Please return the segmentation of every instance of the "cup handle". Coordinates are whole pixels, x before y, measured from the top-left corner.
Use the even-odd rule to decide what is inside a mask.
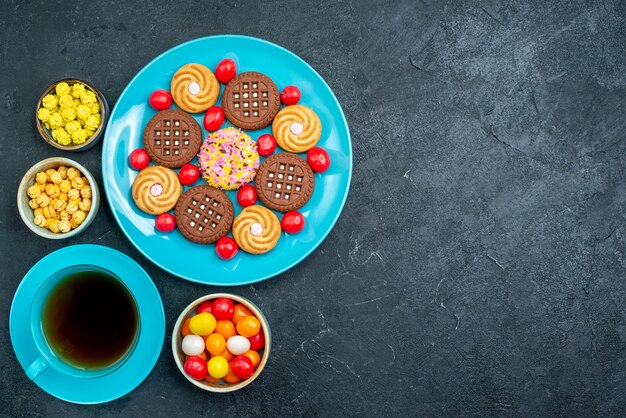
[[[43,357],[39,357],[30,365],[26,371],[27,376],[32,380],[35,380],[38,376],[44,372],[49,368],[49,364]]]

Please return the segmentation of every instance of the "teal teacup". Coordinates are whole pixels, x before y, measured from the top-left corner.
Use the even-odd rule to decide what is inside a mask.
[[[30,325],[33,338],[40,355],[26,370],[28,377],[34,380],[51,367],[66,375],[82,378],[97,378],[110,373],[118,368],[129,358],[135,347],[141,331],[141,319],[135,298],[124,282],[110,271],[94,265],[76,265],[59,270],[46,279],[38,289],[32,301],[30,312]]]

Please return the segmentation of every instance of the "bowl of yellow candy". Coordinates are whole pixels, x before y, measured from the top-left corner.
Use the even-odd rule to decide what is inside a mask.
[[[56,148],[69,151],[80,151],[88,149],[95,145],[103,136],[104,128],[109,112],[109,108],[105,98],[96,88],[87,82],[76,79],[63,79],[52,84],[44,91],[39,99],[35,114],[37,129],[45,141]]]
[[[95,217],[99,208],[99,192],[97,184],[91,173],[81,165],[70,159],[58,157],[52,157],[39,162],[29,169],[22,179],[18,189],[17,200],[18,210],[23,221],[28,228],[39,236],[51,239],[60,239],[72,237],[87,228]]]

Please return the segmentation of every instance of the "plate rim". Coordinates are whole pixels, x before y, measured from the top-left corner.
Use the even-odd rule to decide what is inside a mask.
[[[352,141],[349,126],[342,107],[333,91],[326,81],[310,64],[293,52],[279,45],[261,38],[236,34],[220,34],[191,39],[166,50],[144,65],[127,84],[120,94],[110,114],[104,134],[101,159],[104,192],[107,203],[118,226],[131,244],[148,260],[153,264],[166,272],[184,280],[205,285],[230,287],[248,285],[256,283],[276,277],[299,264],[304,260],[323,243],[334,228],[342,213],[350,191],[352,181],[353,159]],[[331,222],[329,227],[322,235],[318,243],[312,246],[300,257],[284,267],[270,274],[253,279],[231,283],[220,283],[212,281],[204,281],[178,273],[158,263],[131,238],[127,231],[123,228],[109,196],[108,175],[108,169],[105,163],[105,145],[110,141],[108,133],[120,100],[124,96],[131,85],[149,66],[171,52],[191,44],[217,38],[243,39],[249,41],[259,42],[278,49],[291,55],[316,75],[327,88],[338,109],[346,129],[349,154],[348,156],[349,164],[347,186],[338,210]]]

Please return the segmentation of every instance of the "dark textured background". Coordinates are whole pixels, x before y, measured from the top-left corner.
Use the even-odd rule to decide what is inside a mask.
[[[335,415],[626,415],[626,45],[626,3],[617,0],[585,1],[358,2],[185,2],[127,1],[114,8],[105,2],[0,1],[0,146],[3,167],[0,171],[0,232],[2,236],[0,310],[0,415],[144,415]],[[91,228],[74,239],[54,243],[35,236],[20,222],[14,201],[19,178],[35,161],[62,154],[42,142],[34,129],[32,108],[45,85],[63,76],[85,77],[101,88],[112,105],[134,74],[162,51],[193,38],[221,33],[238,33],[260,37],[282,45],[305,59],[327,80],[343,107],[351,128],[355,159],[352,189],[344,211],[330,237],[303,263],[280,277],[252,286],[229,289],[252,299],[266,312],[275,338],[273,355],[264,374],[244,391],[223,396],[204,393],[186,382],[171,359],[168,336],[156,368],[136,390],[115,402],[96,406],[77,406],[54,399],[28,380],[13,355],[8,328],[9,304],[21,278],[38,259],[59,247],[77,243],[99,243],[127,252],[148,270],[164,298],[168,335],[180,310],[195,297],[221,289],[184,282],[151,265],[125,239],[105,204]],[[99,174],[101,145],[87,152],[70,156]]]

